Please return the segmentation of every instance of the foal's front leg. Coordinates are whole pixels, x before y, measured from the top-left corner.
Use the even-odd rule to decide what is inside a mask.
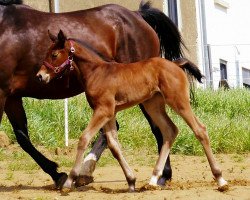
[[[83,132],[79,139],[77,150],[76,158],[75,163],[68,177],[68,178],[64,184],[63,187],[67,188],[71,188],[73,183],[79,175],[81,166],[82,159],[84,152],[87,148],[91,140],[94,136],[110,119],[110,116],[112,115],[107,115],[107,113],[103,112],[103,109],[96,109],[87,127]]]
[[[114,116],[114,118],[109,121],[103,128],[107,138],[107,142],[108,146],[111,151],[113,155],[117,160],[122,168],[129,186],[129,190],[130,192],[134,192],[135,190],[135,183],[136,179],[131,169],[123,156],[118,140],[117,135],[116,121]]]

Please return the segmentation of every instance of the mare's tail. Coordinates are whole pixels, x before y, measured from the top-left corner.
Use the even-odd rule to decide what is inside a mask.
[[[182,57],[182,46],[186,47],[185,46],[181,38],[181,36],[177,28],[173,22],[161,11],[155,8],[152,8],[150,2],[146,2],[146,4],[143,0],[140,5],[139,12],[140,14],[147,23],[154,29],[158,36],[160,41],[160,52],[162,57],[163,55],[166,59],[171,60],[173,60]]]
[[[201,83],[202,83],[202,78],[204,78],[204,77],[201,73],[198,67],[193,63],[187,59],[185,58],[180,58],[173,61],[173,62],[177,64],[177,65],[183,69],[186,69],[188,73],[194,77]]]
[[[8,5],[17,4],[21,4],[24,2],[21,0],[0,0],[0,5]]]

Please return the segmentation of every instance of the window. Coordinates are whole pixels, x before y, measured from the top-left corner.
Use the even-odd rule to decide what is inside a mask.
[[[220,61],[220,70],[221,80],[227,80],[227,61],[221,60]]]
[[[250,87],[250,69],[242,68],[242,73],[243,81],[243,85],[246,87]]]

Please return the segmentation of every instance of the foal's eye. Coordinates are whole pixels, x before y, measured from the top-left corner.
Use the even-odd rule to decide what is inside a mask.
[[[58,56],[59,52],[54,52],[53,54],[52,52],[52,57],[55,58]]]

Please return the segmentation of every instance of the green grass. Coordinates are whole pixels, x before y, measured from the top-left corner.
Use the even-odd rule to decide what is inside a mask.
[[[212,148],[215,153],[241,153],[250,152],[250,91],[246,89],[221,90],[215,91],[198,89],[195,94],[196,100],[193,107],[195,113],[207,127],[211,141]],[[64,100],[59,100],[55,101],[49,100],[38,100],[30,98],[24,98],[24,104],[27,116],[30,137],[33,143],[49,147],[64,146]],[[140,154],[140,151],[146,151],[156,153],[156,143],[154,137],[146,120],[138,107],[134,107],[118,113],[118,121],[120,126],[119,139],[125,151],[134,152],[134,154]],[[69,135],[70,139],[77,139],[86,126],[91,116],[92,112],[87,103],[84,95],[80,95],[69,100]],[[183,120],[170,110],[167,110],[170,116],[178,127],[180,132],[172,149],[172,153],[192,155],[199,155],[203,154],[202,148],[187,125],[183,121]],[[1,127],[10,137],[14,142],[15,139],[12,128],[4,115]],[[18,157],[23,155],[15,155]]]

